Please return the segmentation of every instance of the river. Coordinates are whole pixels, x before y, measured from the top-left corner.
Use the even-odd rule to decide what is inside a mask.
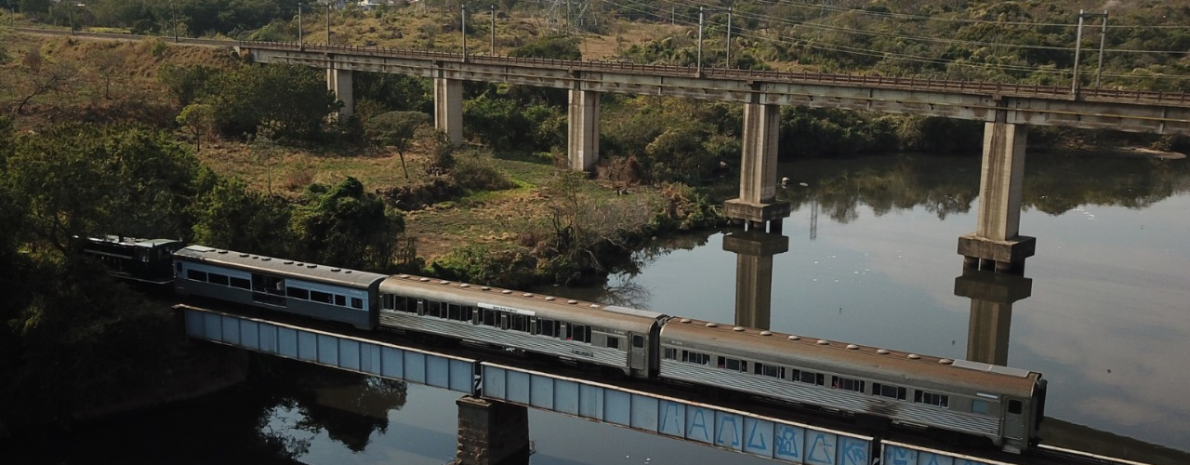
[[[970,318],[988,306],[973,306],[972,293],[1014,293],[993,323],[1011,329],[990,338],[1001,343],[982,348],[1012,366],[1040,372],[1050,381],[1046,416],[1152,444],[1190,451],[1190,406],[1185,393],[1190,377],[1190,160],[1181,160],[1029,154],[1020,232],[1037,238],[1037,255],[1027,260],[1024,277],[1002,285],[964,278],[956,238],[974,230],[980,167],[979,158],[906,155],[783,163],[778,176],[790,178],[778,197],[792,201],[795,211],[783,222],[789,250],[772,258],[771,310],[765,316],[772,330],[961,359],[968,358]],[[443,464],[454,458],[456,394],[425,387],[387,382],[285,362],[259,360],[267,377],[209,398],[83,427],[36,449],[20,451],[32,463],[212,463],[261,462],[325,464]],[[593,289],[548,288],[537,292],[633,305],[668,313],[725,322],[736,320],[736,254],[722,248],[729,229],[660,239],[637,253],[639,269],[612,275],[605,286]],[[622,464],[767,463],[753,458],[530,409],[530,431],[535,447],[534,464]]]

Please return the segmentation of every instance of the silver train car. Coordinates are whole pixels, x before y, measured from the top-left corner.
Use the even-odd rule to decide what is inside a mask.
[[[908,426],[935,428],[987,438],[1006,451],[1018,453],[1036,444],[1037,429],[1043,416],[1046,381],[1037,373],[1019,369],[921,355],[683,318],[666,322],[660,333],[660,378],[686,384],[709,385],[749,394],[859,415],[875,415]]]
[[[379,288],[381,301],[380,322],[381,326],[476,342],[507,349],[551,356],[623,371],[628,376],[647,378],[655,376],[658,368],[657,345],[659,329],[667,316],[659,313],[617,306],[607,306],[516,291],[401,274],[384,279]]]
[[[362,329],[374,329],[378,326],[377,289],[387,275],[359,271],[192,245],[174,252],[174,290],[180,296],[198,296],[332,321],[347,323]]]

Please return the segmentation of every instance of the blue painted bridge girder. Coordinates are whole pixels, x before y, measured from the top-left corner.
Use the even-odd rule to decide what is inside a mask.
[[[478,381],[475,360],[423,351],[381,342],[358,338],[275,322],[196,308],[182,305],[185,317],[186,334],[190,337],[233,346],[301,361],[383,377],[441,388],[468,394],[475,394]]]

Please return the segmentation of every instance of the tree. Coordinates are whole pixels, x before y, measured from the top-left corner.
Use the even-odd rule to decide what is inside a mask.
[[[65,63],[45,62],[38,50],[30,50],[22,60],[21,70],[24,74],[23,85],[24,90],[15,109],[16,114],[22,114],[25,107],[33,98],[46,94],[57,92],[61,90],[76,78],[78,73],[75,67]]]
[[[396,111],[381,114],[372,118],[365,123],[365,134],[372,143],[381,146],[391,146],[395,148],[400,158],[405,178],[410,179],[404,156],[404,152],[410,148],[418,128],[430,126],[430,116],[420,112],[408,112]]]
[[[202,191],[195,204],[196,223],[193,228],[195,242],[205,245],[232,250],[250,251],[258,254],[276,256],[289,256],[288,246],[294,239],[289,226],[293,213],[292,207],[282,199],[249,190],[246,184],[237,179],[223,178],[205,169],[199,176],[199,184],[203,186]]]
[[[91,57],[92,64],[100,76],[103,83],[103,95],[105,99],[111,99],[111,86],[113,82],[118,80],[125,70],[126,59],[124,55],[118,53],[114,50],[109,48],[101,51]]]
[[[311,262],[317,262],[352,268],[384,271],[390,267],[396,249],[398,237],[404,232],[404,222],[402,217],[386,208],[384,202],[375,196],[365,193],[363,185],[354,178],[349,177],[333,188],[313,183],[307,191],[307,205],[299,208],[292,224],[296,235],[296,258]]]
[[[340,106],[332,92],[327,89],[324,76],[312,68],[283,65],[253,66],[245,65],[232,70],[218,73],[200,99],[204,103],[212,105],[215,109],[216,122],[223,133],[236,136],[255,133],[259,127],[272,127],[277,139],[311,140],[321,136],[328,114],[337,111]]]
[[[72,237],[113,233],[142,237],[186,237],[191,226],[187,210],[191,197],[197,161],[167,135],[139,126],[98,127],[79,123],[71,123],[52,127],[41,133],[20,136],[6,162],[0,180],[11,192],[20,206],[28,211],[23,230],[28,240],[64,251],[72,244]]]
[[[195,142],[195,149],[196,153],[201,153],[201,143],[203,136],[209,133],[213,128],[215,121],[215,114],[214,110],[210,105],[204,104],[190,104],[185,107],[179,115],[175,118],[176,122],[184,127],[193,135]]]
[[[207,83],[218,73],[216,69],[204,66],[183,67],[170,64],[165,64],[158,68],[158,81],[165,85],[173,95],[180,107],[184,107],[192,103],[202,92]]]

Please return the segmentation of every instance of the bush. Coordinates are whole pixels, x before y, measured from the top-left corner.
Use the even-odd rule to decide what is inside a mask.
[[[515,186],[505,173],[498,169],[492,161],[490,155],[475,152],[457,157],[455,166],[449,175],[456,185],[470,191],[492,191],[509,189]]]

